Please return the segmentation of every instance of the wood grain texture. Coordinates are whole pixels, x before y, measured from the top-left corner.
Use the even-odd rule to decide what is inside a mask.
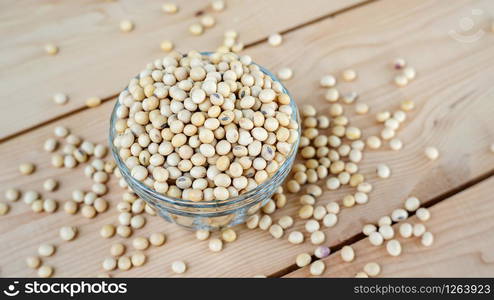
[[[224,31],[235,28],[239,33],[239,41],[248,44],[265,38],[272,33],[286,30],[365,1],[362,0],[343,0],[335,1],[313,0],[310,5],[301,5],[296,1],[241,1],[237,0],[227,1],[227,9],[221,13],[213,12],[208,1],[197,0],[177,1],[180,11],[175,15],[166,15],[161,10],[162,2],[149,2],[144,5],[139,1],[33,1],[22,2],[12,1],[2,2],[0,29],[3,39],[0,48],[0,89],[5,100],[0,102],[0,111],[4,112],[0,121],[0,139],[83,107],[86,98],[94,96],[105,98],[116,95],[133,75],[138,73],[147,63],[163,56],[159,46],[162,40],[168,39],[173,41],[181,51],[196,49],[200,51],[212,51],[222,43]],[[198,38],[188,33],[188,27],[199,20],[196,14],[210,13],[217,18],[217,25]],[[53,93],[64,92],[71,98],[67,105],[57,106],[51,100]],[[120,20],[131,19],[135,24],[135,30],[130,33],[122,33],[119,28]],[[54,43],[60,47],[60,52],[56,57],[45,54],[43,48],[46,43]],[[23,119],[14,117],[23,114]]]
[[[434,243],[430,248],[422,245],[419,238],[414,237],[406,239],[401,237],[397,238],[402,243],[402,254],[397,257],[392,257],[387,253],[384,245],[377,247],[371,245],[367,238],[352,245],[356,255],[355,260],[350,263],[343,262],[339,251],[323,259],[328,270],[321,276],[330,277],[352,277],[358,272],[362,271],[365,264],[371,262],[377,262],[381,267],[381,277],[492,277],[494,273],[494,258],[492,250],[494,246],[494,237],[492,233],[494,226],[492,220],[494,216],[494,203],[491,198],[494,191],[494,177],[481,183],[431,207],[431,219],[424,223],[428,231],[432,232],[434,236]],[[311,276],[307,266],[287,275],[287,277],[304,277]],[[414,224],[423,223],[414,216],[407,221]],[[396,234],[399,224],[394,224]]]
[[[494,157],[487,149],[494,139],[492,116],[494,112],[493,91],[490,80],[494,76],[492,36],[487,36],[473,44],[461,44],[449,37],[448,31],[456,25],[459,19],[473,7],[481,7],[492,12],[491,2],[458,1],[446,6],[443,1],[398,1],[389,0],[372,4],[287,34],[285,43],[277,49],[261,44],[247,51],[260,63],[273,70],[289,65],[295,72],[295,78],[286,83],[298,104],[312,103],[324,110],[328,105],[321,99],[322,90],[317,88],[318,77],[329,72],[336,73],[350,66],[358,70],[360,79],[352,84],[340,84],[342,91],[356,90],[371,107],[371,115],[355,117],[355,123],[364,128],[365,136],[376,133],[379,129],[372,115],[382,109],[397,109],[401,100],[409,97],[417,101],[417,107],[399,134],[405,145],[403,151],[395,152],[385,149],[366,152],[361,168],[374,186],[369,204],[341,211],[339,225],[325,231],[327,235],[326,245],[335,245],[359,233],[364,223],[373,222],[400,206],[405,198],[413,193],[425,202],[494,169]],[[295,247],[284,240],[275,240],[264,232],[239,229],[239,240],[220,253],[210,253],[205,242],[199,242],[184,230],[158,219],[154,217],[138,235],[160,230],[169,234],[169,243],[161,248],[149,250],[150,262],[144,266],[121,274],[116,271],[116,276],[172,276],[169,266],[174,259],[185,259],[191,267],[185,276],[252,276],[258,274],[270,275],[293,264],[296,254],[315,248],[308,243]],[[92,276],[101,272],[100,263],[108,253],[110,241],[101,240],[95,233],[102,223],[115,222],[116,212],[111,211],[93,220],[85,220],[80,217],[68,217],[62,212],[50,216],[33,214],[21,203],[15,203],[10,214],[0,219],[0,228],[8,228],[0,234],[0,276],[35,276],[34,272],[24,267],[23,258],[34,253],[41,242],[50,241],[61,245],[57,235],[59,227],[66,224],[82,224],[79,240],[63,244],[57,256],[46,260],[57,268],[56,276]],[[0,145],[3,169],[0,173],[0,190],[20,186],[24,190],[33,189],[40,190],[44,178],[55,177],[62,181],[62,188],[58,193],[46,195],[59,199],[67,199],[74,188],[88,188],[90,182],[81,175],[82,170],[54,170],[48,166],[49,155],[41,151],[43,141],[52,135],[53,126],[64,124],[72,128],[75,133],[96,142],[105,142],[108,129],[108,119],[113,102],[108,102],[99,107],[76,114],[27,133]],[[405,56],[418,71],[419,76],[410,86],[399,90],[390,83],[393,73],[388,65],[395,56]],[[39,171],[28,177],[18,175],[17,168],[19,161],[37,162]],[[376,164],[384,161],[390,165],[393,175],[389,180],[378,180],[374,174]],[[441,150],[441,158],[432,163],[423,156],[423,149],[431,144]],[[275,220],[284,215],[295,215],[299,205],[294,195],[288,206],[274,214]],[[325,193],[319,201],[320,205],[341,198],[350,190],[344,189],[337,192]],[[114,205],[120,194],[113,183],[109,197]],[[303,222],[298,222],[292,230],[303,228]],[[432,49],[442,55],[433,55]]]

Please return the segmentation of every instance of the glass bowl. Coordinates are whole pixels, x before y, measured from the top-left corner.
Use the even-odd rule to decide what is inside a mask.
[[[178,198],[170,197],[157,192],[131,176],[130,171],[123,161],[120,157],[118,149],[113,145],[113,140],[116,135],[115,128],[115,124],[117,120],[116,111],[121,104],[117,100],[111,115],[110,133],[109,135],[111,152],[122,175],[128,185],[136,195],[144,200],[162,217],[169,222],[177,224],[195,230],[201,229],[213,231],[222,228],[244,223],[249,216],[255,213],[270,200],[271,197],[277,189],[284,181],[290,172],[296,156],[300,139],[301,127],[299,113],[295,102],[292,97],[281,82],[270,72],[261,66],[259,66],[260,70],[265,74],[271,77],[272,80],[280,83],[284,93],[288,94],[290,98],[290,105],[294,112],[291,117],[299,124],[298,129],[299,137],[292,147],[292,148],[286,159],[274,175],[254,189],[247,192],[236,197],[221,201],[205,201],[195,202]]]

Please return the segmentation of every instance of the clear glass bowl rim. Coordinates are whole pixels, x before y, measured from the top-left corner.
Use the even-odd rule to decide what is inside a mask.
[[[258,66],[262,72],[270,77],[274,81],[279,83],[284,91],[290,97],[290,105],[295,114],[295,118],[298,124],[298,137],[286,159],[273,176],[263,183],[252,190],[233,198],[219,201],[200,201],[196,202],[173,197],[166,196],[145,185],[140,181],[131,176],[130,171],[118,154],[118,149],[114,146],[113,141],[115,134],[115,123],[117,119],[116,111],[121,104],[118,99],[117,99],[111,114],[109,134],[109,144],[112,154],[123,177],[126,181],[130,181],[152,197],[158,200],[174,205],[193,208],[210,208],[233,205],[241,202],[249,198],[258,193],[261,193],[264,188],[273,182],[273,179],[280,175],[281,171],[289,164],[293,162],[290,158],[297,154],[300,139],[301,131],[300,117],[296,103],[289,92],[283,84],[273,73],[261,66],[253,62],[252,63]],[[213,52],[201,52],[202,55],[211,55]]]

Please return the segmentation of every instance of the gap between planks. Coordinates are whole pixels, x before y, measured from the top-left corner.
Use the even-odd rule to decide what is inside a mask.
[[[326,19],[335,17],[346,13],[352,10],[359,8],[381,0],[368,0],[343,8],[322,16],[316,18],[286,29],[280,32],[280,34],[285,34],[293,32],[299,30],[303,28],[323,21]],[[8,135],[3,138],[0,138],[0,144],[15,138],[24,134],[30,131],[47,125],[83,111],[90,108],[86,106],[81,107],[76,109],[47,120],[19,131],[13,133]],[[267,42],[267,37],[264,37],[247,44],[243,47],[246,49],[256,46],[265,42]],[[112,95],[102,98],[102,103],[109,101],[117,97],[119,94],[112,94]],[[202,10],[199,10],[195,15],[202,15]]]
[[[437,204],[450,198],[455,195],[472,188],[476,186],[494,176],[494,169],[490,171],[468,181],[463,184],[432,198],[426,202],[422,203],[421,207],[429,208]],[[359,241],[368,238],[363,233],[359,233],[335,245],[330,247],[331,251],[331,255],[335,253],[345,246],[354,244]],[[296,271],[302,269],[295,264],[293,264],[283,269],[278,271],[267,276],[269,278],[280,278],[291,273]],[[313,255],[312,256],[313,261],[320,260]],[[409,217],[415,215],[415,212],[409,214]],[[391,223],[396,225],[396,222]]]

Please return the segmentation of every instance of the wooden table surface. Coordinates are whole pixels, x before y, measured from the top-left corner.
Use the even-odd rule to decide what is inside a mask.
[[[151,61],[163,55],[159,45],[164,38],[174,41],[178,50],[212,50],[219,45],[226,29],[235,29],[246,47],[243,52],[252,56],[256,62],[274,71],[286,66],[294,69],[294,77],[285,83],[298,104],[313,104],[324,109],[330,105],[322,99],[324,90],[318,87],[319,78],[327,73],[338,74],[345,68],[354,68],[360,73],[357,81],[338,85],[343,92],[359,91],[361,100],[371,107],[370,113],[364,116],[352,116],[352,122],[364,129],[364,136],[376,134],[380,128],[373,118],[377,111],[398,109],[400,101],[411,98],[417,105],[398,134],[405,144],[401,151],[392,151],[386,147],[366,152],[360,168],[373,185],[369,203],[341,211],[337,226],[323,229],[327,237],[325,244],[334,251],[325,261],[327,266],[324,276],[353,276],[372,260],[381,263],[382,276],[494,276],[494,154],[488,149],[494,141],[494,34],[489,30],[494,17],[494,3],[490,0],[369,0],[252,1],[227,0],[227,10],[213,13],[206,0],[177,1],[181,10],[176,15],[165,15],[160,11],[161,1],[105,1],[5,0],[0,5],[0,92],[0,181],[1,201],[6,201],[2,192],[11,187],[39,191],[47,199],[68,200],[73,189],[90,189],[90,180],[83,175],[81,165],[74,169],[54,169],[50,164],[50,154],[43,151],[43,142],[53,135],[54,126],[65,125],[75,133],[93,142],[106,143],[110,113],[118,93],[130,78]],[[108,198],[112,206],[109,211],[90,220],[79,215],[69,216],[60,207],[55,214],[37,214],[21,201],[10,203],[10,212],[0,218],[0,277],[36,276],[36,272],[25,267],[24,258],[35,254],[40,243],[47,242],[57,245],[57,254],[43,260],[55,268],[55,276],[95,276],[103,272],[101,264],[113,242],[121,241],[130,247],[130,241],[119,237],[105,240],[97,234],[102,224],[117,223],[115,206],[123,191],[112,178]],[[237,226],[238,240],[219,253],[208,251],[207,242],[197,241],[193,233],[152,216],[146,225],[132,236],[146,236],[158,230],[167,234],[166,245],[147,249],[148,263],[125,272],[110,272],[115,277],[175,277],[170,268],[171,261],[185,260],[190,268],[183,276],[192,277],[310,276],[307,268],[298,268],[294,263],[297,254],[314,250],[311,244],[291,245],[286,238],[274,239],[268,232]],[[427,249],[416,239],[403,240],[403,255],[390,257],[383,247],[373,247],[361,232],[363,224],[378,222],[379,218],[402,206],[405,198],[415,195],[431,210],[432,218],[425,225],[435,236],[435,244]],[[394,87],[391,60],[403,56],[418,72],[417,79],[405,88]],[[186,30],[203,12],[215,14],[217,25],[199,37],[191,36]],[[296,195],[290,195],[288,206],[273,213],[274,221],[285,215],[295,216],[300,205]],[[79,237],[71,242],[62,242],[58,235],[59,228],[66,225],[79,226]],[[338,250],[345,245],[353,245],[357,258],[351,263],[342,262]],[[392,168],[390,179],[377,179],[374,167],[384,161]],[[19,175],[18,164],[27,161],[35,163],[38,171],[29,176]],[[340,201],[348,188],[325,193],[318,202]],[[276,48],[266,43],[267,36],[275,32],[283,33],[284,43]],[[60,181],[60,188],[54,192],[43,192],[42,184],[49,177]],[[56,106],[50,98],[58,91],[70,95],[69,104]],[[427,160],[423,153],[426,146],[436,146],[442,155],[435,161]],[[124,19],[134,20],[136,27],[132,33],[121,33],[118,23]],[[105,99],[100,107],[88,109],[83,102],[92,95]],[[55,56],[46,55],[42,46],[50,42],[60,46],[60,53]],[[291,230],[303,230],[304,222],[297,221]]]

